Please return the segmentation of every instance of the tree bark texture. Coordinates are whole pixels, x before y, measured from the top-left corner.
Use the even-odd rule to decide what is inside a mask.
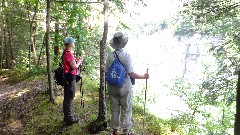
[[[104,3],[104,21],[104,28],[103,35],[102,39],[100,43],[100,75],[100,81],[99,98],[99,113],[98,117],[103,118],[105,120],[107,120],[107,112],[106,101],[106,97],[105,80],[105,73],[104,69],[105,65],[105,57],[104,59],[105,53],[105,45],[107,40],[108,28],[108,0],[105,0]]]
[[[9,28],[10,25],[8,17],[6,17],[6,21],[7,25],[5,31],[5,35],[4,33],[5,37],[5,40],[4,38],[5,42],[5,52],[4,50],[5,54],[5,58],[6,68],[9,69],[10,68],[10,64],[9,60],[10,56],[9,49],[10,51],[9,47],[10,48],[8,44],[11,44],[8,42],[10,42],[8,37],[10,37]]]
[[[9,67],[7,68],[11,68],[15,65],[13,64],[15,60],[14,57],[12,44],[13,38],[12,26],[9,22],[8,31],[8,35],[9,45],[8,43],[9,47],[9,54],[10,52],[9,65],[8,63]]]
[[[47,60],[47,64],[48,80],[48,85],[49,85],[48,89],[50,97],[50,101],[53,102],[54,102],[54,95],[52,87],[53,83],[52,85],[52,78],[51,80],[52,76],[51,62],[50,51],[50,4],[51,6],[50,0],[47,0],[47,9],[46,24],[46,50]]]
[[[236,109],[235,120],[234,131],[234,135],[240,135],[240,71],[238,71],[238,76],[237,89],[236,104]]]
[[[37,59],[35,45],[36,47],[34,40],[34,33],[36,29],[36,26],[34,26],[34,22],[36,14],[38,9],[38,5],[39,1],[36,1],[36,4],[34,8],[34,13],[32,17],[31,16],[30,9],[32,8],[28,7],[28,12],[29,10],[28,14],[29,24],[29,31],[30,29],[29,34],[29,38],[30,42],[29,40],[30,44],[29,42],[30,48],[29,46],[30,52],[31,50],[30,56],[31,58],[31,54],[32,52],[33,58],[33,62],[36,67],[37,63]],[[30,2],[29,5],[30,7]]]
[[[47,45],[45,44],[46,40],[46,32],[43,38],[42,45],[39,55],[37,64],[37,68],[40,64],[40,59],[42,58],[43,48]]]
[[[3,55],[4,51],[3,53],[4,39],[4,28],[2,25],[1,30],[1,49],[0,62],[0,69],[3,69]]]
[[[54,53],[54,59],[55,63],[59,64],[57,62],[58,59],[57,59],[59,55],[60,51],[59,50],[59,32],[60,34],[59,29],[59,20],[60,19],[56,18],[55,29],[55,38]]]
[[[1,36],[1,48],[0,63],[0,69],[3,69],[3,58],[4,60],[3,56],[4,50],[3,52],[4,48],[3,45],[4,47],[4,38],[5,32],[4,34],[5,29],[4,25],[1,25],[0,28],[1,34],[0,32]],[[5,1],[4,0],[0,1],[3,3],[0,3],[1,5],[0,11],[0,15],[2,19],[1,18],[1,23],[4,24],[4,17],[3,8],[5,5]]]

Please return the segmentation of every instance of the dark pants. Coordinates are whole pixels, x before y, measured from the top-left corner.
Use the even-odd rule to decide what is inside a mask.
[[[64,121],[73,120],[74,118],[73,112],[72,109],[73,100],[75,96],[76,86],[76,80],[72,80],[74,81],[71,81],[67,84],[64,86],[64,93],[63,108],[64,117]]]

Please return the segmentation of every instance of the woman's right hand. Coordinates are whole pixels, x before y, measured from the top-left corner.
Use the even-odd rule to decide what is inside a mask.
[[[77,63],[81,64],[83,60],[82,56],[81,58],[80,56],[77,60]]]
[[[149,79],[149,75],[150,74],[146,73],[143,75],[144,79]]]

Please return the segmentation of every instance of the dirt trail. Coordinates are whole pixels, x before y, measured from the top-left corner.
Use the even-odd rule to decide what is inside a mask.
[[[37,96],[38,93],[46,91],[46,84],[44,84],[45,81],[26,82],[24,81],[14,84],[9,83],[9,78],[6,76],[0,76],[0,128],[0,134],[4,133],[5,134],[13,134],[18,132],[22,126],[21,118],[28,110],[24,109],[22,106],[31,99]],[[7,118],[13,116],[19,119],[19,120],[14,121],[11,125],[7,125],[6,122]]]
[[[42,101],[41,100],[35,101],[32,103],[33,99],[37,97],[40,93],[45,92],[46,92],[47,88],[47,81],[45,80],[32,81],[30,82],[26,81],[22,81],[18,83],[14,84],[10,83],[8,78],[3,76],[0,76],[0,135],[7,134],[20,134],[23,128],[26,124],[28,124],[24,117],[30,113],[34,108],[31,107],[32,104],[39,104],[37,103]],[[104,133],[99,133],[102,134],[111,134],[112,131],[109,126],[106,131],[101,131]],[[60,134],[65,131],[67,127],[63,126],[62,128],[61,126],[57,132]],[[87,132],[87,129],[84,129],[85,132]],[[99,135],[100,134],[95,134],[95,135]],[[11,121],[8,120],[11,119]]]

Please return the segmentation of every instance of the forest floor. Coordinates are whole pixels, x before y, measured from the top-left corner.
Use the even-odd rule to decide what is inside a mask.
[[[42,80],[32,82],[26,81],[22,81],[18,83],[13,83],[11,80],[11,76],[9,75],[1,75],[0,78],[0,130],[0,134],[18,134],[24,126],[25,123],[24,123],[23,119],[24,115],[28,114],[31,110],[28,108],[23,106],[31,102],[31,100],[35,98],[39,93],[44,92],[45,89],[46,91],[46,86],[43,82]]]
[[[86,127],[87,123],[91,123],[92,117],[96,118],[98,110],[92,111],[85,110],[78,105],[80,101],[74,103],[74,110],[81,109],[81,112],[76,110],[76,114],[80,117],[80,123],[68,126],[63,123],[63,117],[61,113],[62,107],[62,98],[63,93],[62,88],[54,84],[55,96],[55,103],[51,103],[49,99],[50,99],[47,93],[47,77],[41,77],[37,79],[27,79],[23,81],[17,82],[13,82],[10,75],[1,75],[0,78],[0,135],[4,134],[89,134]],[[99,134],[109,134],[112,132],[108,127],[105,131],[99,132]],[[88,108],[97,108],[96,104],[95,102],[95,106],[88,105]],[[79,97],[80,93],[78,92],[77,96]],[[93,113],[90,115],[87,113],[89,112]],[[42,121],[43,119],[47,119],[46,121]],[[52,112],[48,113],[50,109]],[[79,99],[78,97],[74,100]],[[93,100],[95,98],[92,96]],[[55,127],[53,128],[49,126]]]
[[[12,73],[8,74],[4,74],[0,71],[0,135],[8,135],[6,134],[17,135],[21,134],[28,135],[39,135],[37,134],[46,135],[76,135],[74,134],[83,135],[90,135],[88,125],[94,122],[98,116],[98,91],[99,87],[97,83],[89,77],[84,78],[82,90],[84,91],[84,96],[79,91],[79,83],[73,103],[73,110],[80,119],[79,123],[68,126],[65,125],[63,121],[62,105],[63,97],[63,88],[54,83],[53,87],[54,91],[54,103],[51,102],[47,91],[48,87],[47,79],[47,75],[38,75],[24,78],[24,75]],[[152,115],[147,113],[145,124],[146,131],[145,135],[179,135],[174,127],[172,129],[168,122],[160,119]],[[143,108],[133,105],[133,121],[134,125],[131,131],[137,135],[143,134]],[[109,126],[110,114],[108,95],[107,98],[107,127],[94,135],[109,135],[113,132]],[[17,75],[17,81],[12,78],[16,78]],[[84,106],[80,103],[83,102]]]

